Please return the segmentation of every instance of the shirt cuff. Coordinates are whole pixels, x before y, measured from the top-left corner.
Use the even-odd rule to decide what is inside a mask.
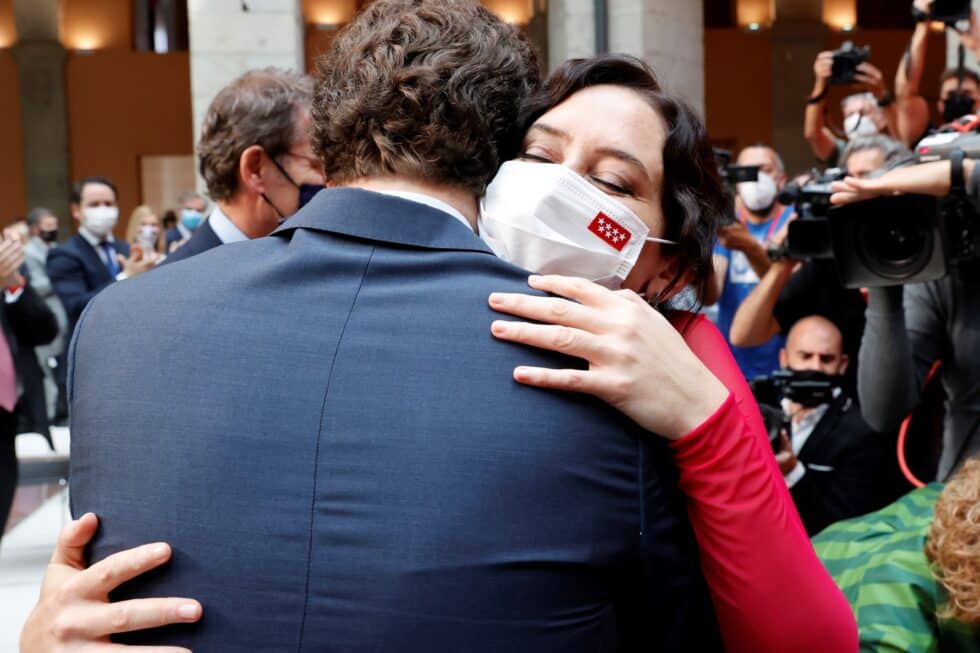
[[[784,475],[784,479],[788,488],[792,488],[804,477],[806,470],[804,465],[798,461],[796,465],[789,473]]]
[[[121,281],[127,279],[128,277],[125,272],[120,272],[116,275],[115,280],[117,281]]]
[[[5,302],[7,304],[12,304],[17,302],[21,297],[24,291],[24,285],[11,292],[10,290],[4,290]]]

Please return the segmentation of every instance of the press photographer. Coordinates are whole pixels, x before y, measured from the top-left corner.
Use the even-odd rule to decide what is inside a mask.
[[[795,236],[810,225],[795,220],[775,237],[774,262],[767,273],[739,307],[731,324],[729,338],[734,345],[744,347],[760,344],[781,333],[785,334],[799,320],[811,314],[821,315],[840,327],[843,334],[844,351],[852,361],[856,361],[864,326],[865,301],[858,290],[845,288],[841,285],[834,260],[820,258],[801,261],[782,251],[788,230],[792,227]],[[894,162],[906,158],[911,153],[898,142],[883,135],[856,138],[848,144],[843,154],[842,163],[850,176],[862,178],[872,175]],[[800,214],[816,211],[823,214],[831,207],[829,182],[822,185],[812,180],[803,184],[790,184],[785,187],[781,200],[788,204],[800,203],[796,210]],[[850,365],[845,378],[845,389],[856,394],[855,365]],[[824,246],[794,243],[802,249],[819,249]],[[817,240],[826,241],[827,235],[818,235]],[[806,194],[799,192],[804,188],[808,190]]]
[[[864,421],[854,401],[842,388],[842,376],[848,366],[848,356],[843,352],[841,332],[831,321],[819,316],[810,316],[800,320],[789,332],[785,348],[780,351],[780,365],[785,372],[775,375],[785,427],[775,445],[777,461],[808,534],[814,535],[832,523],[878,509],[897,497],[896,482],[898,471],[888,439],[877,433]]]
[[[975,20],[971,15],[971,0],[945,0],[937,4],[932,0],[915,0],[912,10],[917,22],[914,33],[904,56],[897,69],[895,87],[897,128],[899,139],[909,145],[919,142],[931,129],[928,103],[922,95],[920,89],[926,62],[927,45],[931,21],[945,22],[949,28],[946,33],[957,33],[962,46],[975,52],[980,44],[980,34]],[[939,79],[939,98],[936,105],[943,124],[949,123],[963,116],[977,111],[980,94],[980,74],[961,65],[945,71]]]
[[[958,148],[947,159],[898,169],[876,179],[848,179],[834,184],[833,204],[844,205],[856,216],[862,211],[880,212],[891,207],[902,223],[891,229],[917,251],[924,251],[932,258],[918,277],[932,276],[926,282],[900,284],[899,280],[870,289],[866,331],[860,350],[858,388],[864,416],[872,426],[882,431],[896,428],[919,401],[924,381],[934,361],[942,362],[942,382],[947,396],[942,449],[936,476],[945,481],[967,458],[980,452],[980,438],[976,437],[980,418],[980,333],[976,326],[980,317],[980,277],[977,273],[976,236],[980,227],[976,207],[980,194],[980,168]],[[915,241],[915,233],[928,233],[933,245]],[[941,211],[937,211],[935,201],[925,196],[945,197]],[[919,216],[904,217],[902,213],[911,214],[918,206]],[[958,137],[968,144],[975,134]]]
[[[772,264],[766,252],[776,235],[789,219],[793,209],[779,204],[777,197],[786,180],[785,167],[780,156],[770,146],[756,145],[744,149],[737,158],[737,166],[758,167],[757,180],[737,183],[736,220],[719,231],[719,242],[714,251],[714,277],[709,286],[711,291],[705,301],[706,305],[718,302],[718,327],[726,335],[736,311],[745,298],[766,274]],[[748,379],[769,373],[776,367],[781,340],[777,339],[749,348],[733,347],[733,352],[741,370]]]
[[[880,134],[896,135],[897,116],[894,96],[888,89],[881,71],[868,61],[870,51],[866,48],[856,48],[848,41],[838,51],[827,51],[819,53],[814,63],[815,82],[812,94],[806,103],[804,129],[805,136],[815,156],[821,163],[831,167],[841,165],[841,155],[848,142],[855,138]],[[827,124],[827,97],[833,84],[852,85],[860,91],[845,98],[841,105],[843,116],[843,138]]]

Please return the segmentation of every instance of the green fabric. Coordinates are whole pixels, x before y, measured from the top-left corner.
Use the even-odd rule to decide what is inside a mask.
[[[880,511],[833,525],[812,539],[815,550],[851,604],[859,627],[862,651],[924,653],[980,653],[980,633],[956,622],[937,620],[936,612],[945,600],[943,590],[932,574],[923,549],[933,517],[934,506],[943,487],[939,484],[933,484],[913,492]]]

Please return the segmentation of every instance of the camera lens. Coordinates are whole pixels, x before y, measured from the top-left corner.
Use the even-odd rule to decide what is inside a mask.
[[[859,226],[856,236],[857,253],[861,261],[872,272],[885,278],[902,280],[918,274],[929,262],[933,248],[933,231],[926,221],[917,216],[905,214],[867,221]]]

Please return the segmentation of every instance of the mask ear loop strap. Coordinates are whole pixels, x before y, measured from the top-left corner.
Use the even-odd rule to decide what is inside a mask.
[[[653,242],[668,245],[677,245],[679,244],[675,241],[653,237],[649,237],[645,238],[645,242]]]

